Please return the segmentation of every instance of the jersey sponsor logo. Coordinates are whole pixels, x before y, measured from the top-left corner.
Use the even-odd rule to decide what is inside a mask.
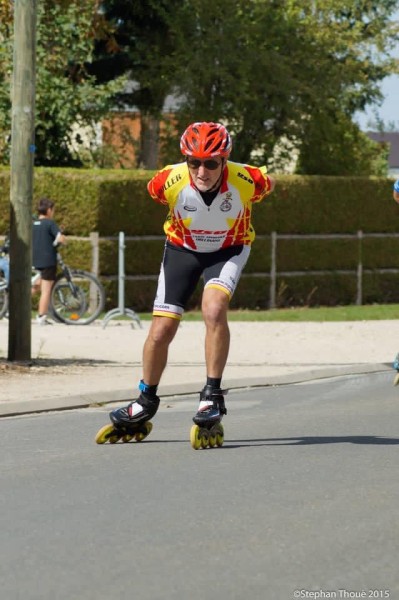
[[[254,183],[253,180],[243,174],[244,173],[239,172],[238,171],[237,176],[240,178],[252,184]]]
[[[168,178],[164,185],[161,188],[161,192],[163,192],[165,191],[177,183],[182,179],[182,175],[178,174],[174,177],[172,177]]]
[[[221,204],[220,206],[220,210],[223,212],[226,212],[231,210],[232,208],[232,196],[231,192],[228,192],[225,197],[225,198]]]
[[[197,207],[184,204],[183,207],[183,209],[189,212],[193,212],[197,211]]]

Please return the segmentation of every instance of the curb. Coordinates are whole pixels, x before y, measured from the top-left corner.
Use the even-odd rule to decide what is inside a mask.
[[[123,389],[112,392],[112,396],[107,392],[97,392],[86,394],[62,397],[49,397],[38,400],[27,400],[4,402],[0,403],[0,417],[10,417],[38,413],[92,407],[117,403],[126,403],[132,401],[132,389]],[[374,364],[356,364],[345,366],[314,369],[308,371],[272,377],[261,377],[244,379],[227,379],[224,383],[224,387],[231,389],[240,389],[297,384],[324,379],[392,371],[392,364],[384,363]],[[203,381],[186,384],[173,384],[162,386],[161,398],[174,396],[195,394],[199,392],[203,385]]]

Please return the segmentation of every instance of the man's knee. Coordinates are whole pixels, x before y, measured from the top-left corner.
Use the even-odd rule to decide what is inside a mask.
[[[209,288],[204,291],[202,303],[202,312],[205,323],[214,323],[225,322],[227,318],[227,313],[229,306],[229,302],[230,298],[228,294],[220,290]]]
[[[175,319],[167,317],[154,317],[150,329],[149,336],[155,344],[163,344],[170,343],[173,339],[180,323],[180,320]]]

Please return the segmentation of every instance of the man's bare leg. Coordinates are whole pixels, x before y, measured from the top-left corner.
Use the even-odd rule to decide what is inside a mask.
[[[220,422],[226,411],[223,392],[221,388],[221,382],[229,351],[230,341],[230,334],[227,317],[227,313],[229,305],[229,296],[221,290],[213,288],[206,288],[203,293],[202,312],[206,328],[205,343],[205,353],[207,373],[206,384],[200,394],[200,400],[197,413],[193,417],[194,424],[190,433],[190,442],[194,449],[204,448],[208,446],[222,446],[224,439],[223,427]]]
[[[169,346],[177,331],[180,321],[172,318],[155,316],[152,321],[148,335],[143,348],[143,377],[139,386],[140,394],[138,399],[119,409],[114,410],[110,414],[111,421],[118,427],[122,425],[128,427],[129,431],[134,434],[135,427],[140,427],[142,423],[148,422],[157,412],[160,400],[157,394],[157,388],[166,365]],[[151,432],[151,427],[140,434],[146,436]],[[100,429],[100,444],[105,442]]]
[[[228,324],[227,315],[229,304],[229,296],[223,291],[213,288],[208,288],[204,290],[202,305],[202,312],[206,328],[205,345],[205,356],[207,372],[207,377],[221,379],[222,377],[229,353],[230,343],[230,332]]]
[[[158,385],[167,363],[169,345],[173,341],[180,323],[180,320],[167,317],[154,316],[151,325],[143,350],[143,380],[146,384],[151,386]]]

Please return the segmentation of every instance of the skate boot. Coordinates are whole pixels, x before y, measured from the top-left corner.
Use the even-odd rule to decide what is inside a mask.
[[[190,441],[192,448],[197,449],[209,447],[222,446],[224,441],[224,431],[221,422],[223,415],[228,414],[225,407],[224,396],[227,392],[227,390],[216,389],[207,384],[200,393],[200,405],[197,413],[193,418],[194,424],[191,429],[190,434]]]
[[[393,364],[393,368],[396,369],[397,373],[394,379],[393,385],[394,383],[395,387],[397,385],[399,385],[399,353],[398,353],[395,358]]]
[[[112,411],[109,416],[112,423],[101,428],[97,434],[95,440],[97,444],[103,444],[107,442],[114,444],[120,440],[125,443],[134,440],[138,442],[142,441],[149,435],[152,430],[152,424],[150,420],[156,413],[158,409],[160,401],[159,396],[150,396],[142,391],[144,384],[140,383],[139,389],[141,393],[138,399],[130,403],[126,406]]]

